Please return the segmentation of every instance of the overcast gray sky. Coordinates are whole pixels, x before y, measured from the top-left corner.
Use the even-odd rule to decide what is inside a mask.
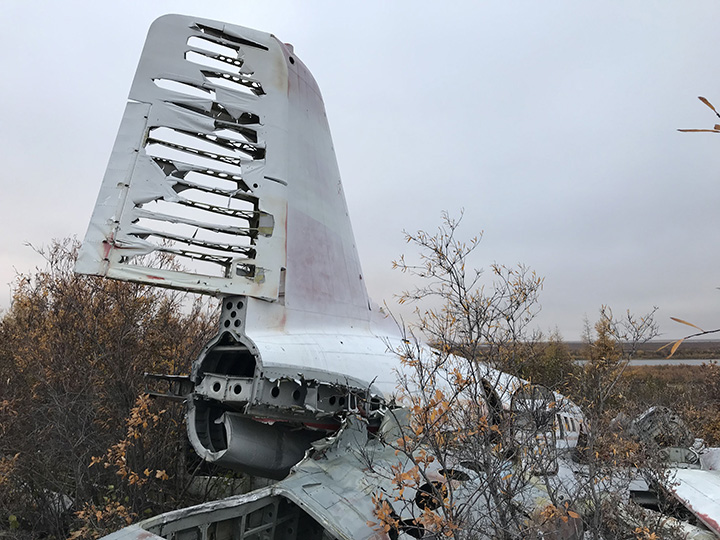
[[[216,19],[273,33],[290,44],[314,74],[323,92],[369,292],[377,302],[388,301],[405,286],[404,276],[391,269],[391,261],[409,250],[401,230],[436,229],[443,209],[455,215],[465,208],[462,231],[467,237],[485,231],[474,265],[525,263],[546,278],[537,325],[545,331],[557,326],[567,341],[579,339],[585,317],[594,318],[601,304],[642,313],[659,305],[658,319],[665,337],[681,336],[686,330],[668,319],[674,315],[707,327],[719,327],[720,136],[677,133],[676,127],[712,127],[715,117],[696,98],[700,94],[720,105],[720,2],[434,1],[180,1],[124,2],[4,0],[0,38],[0,154],[2,194],[0,198],[0,309],[8,309],[12,277],[42,263],[26,244],[45,245],[53,238],[84,236],[149,24],[158,16],[171,12]]]

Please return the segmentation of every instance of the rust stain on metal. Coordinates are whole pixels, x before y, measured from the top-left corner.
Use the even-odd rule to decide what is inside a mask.
[[[698,518],[715,532],[720,534],[720,525],[717,521],[706,514],[697,514]]]
[[[689,510],[710,529],[717,534],[720,534],[720,524],[717,520],[705,513],[699,512],[690,504],[686,501],[681,499],[680,502]]]

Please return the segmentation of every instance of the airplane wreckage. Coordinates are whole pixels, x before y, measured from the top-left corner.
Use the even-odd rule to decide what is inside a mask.
[[[377,527],[377,493],[392,493],[391,477],[378,473],[411,467],[388,442],[399,440],[409,425],[408,409],[394,408],[398,374],[403,368],[394,345],[403,342],[399,330],[371,305],[361,271],[322,98],[313,77],[290,47],[269,34],[210,20],[168,14],[153,23],[140,60],[127,105],[76,268],[81,273],[211,295],[223,299],[219,333],[206,346],[188,376],[154,376],[169,386],[167,396],[185,402],[188,439],[203,460],[278,482],[252,492],[160,515],[114,533],[106,538],[190,540],[433,538],[418,516],[437,507],[437,493],[450,482],[460,503],[471,505],[468,515],[482,525],[482,499],[471,495],[481,485],[482,470],[460,459],[451,469],[427,468],[425,485],[416,485],[413,503],[397,509],[395,528]],[[529,505],[547,503],[547,486],[572,486],[576,470],[567,456],[583,434],[583,413],[566,398],[489,368],[477,366],[475,376],[482,378],[488,414],[497,419],[506,414],[549,421],[540,438],[535,430],[530,438],[535,450],[547,458],[535,474],[544,481],[530,481],[516,496]],[[680,436],[678,446],[663,450],[676,465],[669,492],[692,512],[693,523],[677,522],[688,538],[720,537],[720,454],[692,448],[692,437]],[[669,413],[654,409],[636,425],[639,433],[650,438],[667,429]],[[174,255],[187,269],[145,263],[154,252]],[[574,520],[551,538],[582,538],[581,520]],[[497,463],[512,473],[511,459]],[[647,494],[647,485],[635,493]]]

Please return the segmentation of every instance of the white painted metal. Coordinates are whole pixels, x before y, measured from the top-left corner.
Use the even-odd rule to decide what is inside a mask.
[[[317,442],[305,458],[295,466],[289,476],[270,487],[246,494],[173,512],[152,518],[108,536],[106,540],[131,540],[162,537],[183,536],[196,530],[203,531],[203,540],[220,536],[220,524],[232,525],[237,538],[246,538],[240,530],[247,514],[261,503],[270,504],[273,498],[280,497],[319,526],[319,530],[299,530],[296,526],[284,528],[283,538],[293,539],[297,538],[359,540],[392,538],[377,525],[374,496],[384,494],[397,512],[401,538],[417,537],[424,530],[420,520],[424,507],[418,499],[411,496],[401,503],[393,501],[395,490],[393,479],[397,470],[408,471],[414,466],[413,462],[396,454],[395,446],[384,441],[395,441],[408,427],[408,410],[396,409],[395,414],[386,415],[376,437],[370,438],[363,418],[348,416],[336,434]],[[451,470],[457,473],[453,478],[455,499],[459,505],[473,500],[476,509],[469,516],[477,531],[492,528],[478,501],[477,494],[483,481],[482,475],[455,462]],[[548,499],[547,484],[531,480],[516,497],[517,505],[528,510],[546,505]],[[449,481],[437,461],[424,471],[425,480],[442,483]],[[560,482],[575,483],[570,467],[563,464],[565,476],[549,477],[548,482],[558,490]],[[277,514],[266,518],[264,525],[272,532],[281,528]],[[512,461],[504,461],[497,464],[512,472]],[[490,538],[481,534],[478,538]]]
[[[361,271],[321,95],[312,75],[291,50],[270,34],[214,21],[168,14],[152,25],[130,93],[126,110],[77,265],[77,271],[131,281],[210,294],[248,296],[242,332],[256,342],[265,369],[274,376],[296,376],[299,370],[326,372],[333,378],[351,377],[368,384],[376,378],[385,393],[395,388],[386,364],[393,359],[376,335],[388,333],[371,330],[371,309]],[[188,146],[173,159],[164,160],[153,155],[158,146],[178,150],[181,140],[157,144],[154,134],[160,129],[173,130],[173,136],[214,137],[217,141],[226,130],[253,131],[258,141],[249,145],[265,151],[264,158],[235,157],[240,169],[222,160],[228,148],[218,147],[214,158],[204,157],[203,165],[196,163],[202,145]],[[202,180],[206,195],[223,195],[229,202],[248,201],[255,205],[245,229],[220,222],[232,208],[215,207],[203,211],[208,217],[201,221],[182,213],[197,202],[184,195]],[[187,252],[194,251],[228,259],[222,275],[147,266],[147,256],[161,251],[176,254],[183,248],[179,263],[191,265],[199,260]],[[251,255],[222,251],[230,234],[247,240]],[[146,208],[160,202],[172,209],[173,214],[155,214]],[[234,56],[222,56],[198,48],[216,46],[234,51]],[[244,83],[229,89],[217,77],[234,77]],[[194,63],[200,54],[204,63],[221,58],[222,66],[210,68]],[[191,228],[185,236],[165,231],[179,224]],[[232,187],[206,187],[216,178]],[[256,115],[257,122],[244,123],[243,115]],[[143,221],[157,225],[153,230],[138,224]],[[238,269],[249,269],[249,275],[238,275]],[[252,85],[250,93],[237,88]],[[210,240],[197,240],[202,233]],[[234,131],[233,140],[242,138]]]

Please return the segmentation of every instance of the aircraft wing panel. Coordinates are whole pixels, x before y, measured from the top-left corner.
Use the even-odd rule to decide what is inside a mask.
[[[720,476],[719,472],[697,469],[674,469],[668,486],[678,500],[709,528],[720,537],[720,524],[717,520],[720,515]]]

